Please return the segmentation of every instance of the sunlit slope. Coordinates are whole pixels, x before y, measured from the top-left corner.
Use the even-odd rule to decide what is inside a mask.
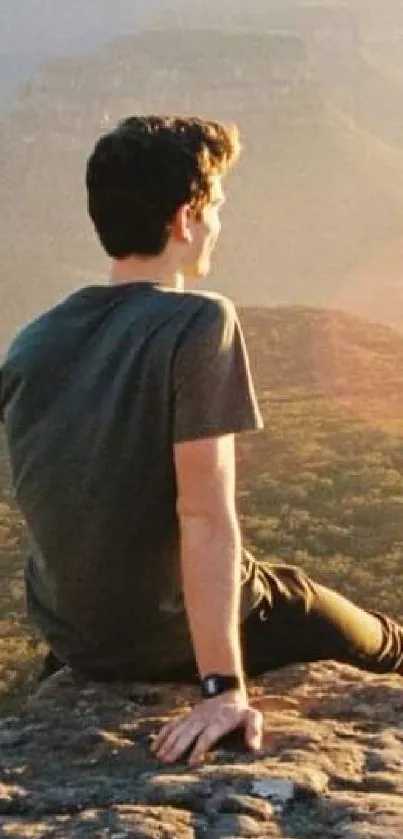
[[[232,201],[228,208],[229,230],[221,245],[220,282],[224,290],[246,303],[301,303],[337,306],[340,300],[346,301],[345,288],[355,267],[373,260],[401,231],[403,188],[403,155],[366,131],[361,130],[319,90],[304,92],[309,102],[294,101],[294,108],[282,114],[249,113],[243,127],[246,140],[246,156],[242,172],[230,185]]]
[[[251,546],[262,555],[298,564],[328,584],[334,585],[368,607],[390,610],[402,620],[401,589],[403,582],[403,338],[392,330],[341,313],[289,308],[269,310],[243,310],[241,315],[248,341],[265,427],[263,432],[239,440],[239,503],[244,531]]]
[[[241,320],[247,335],[251,358],[260,393],[278,398],[295,394],[301,388],[319,396],[362,400],[363,408],[367,408],[371,401],[378,401],[384,405],[386,417],[391,402],[403,406],[403,336],[392,328],[378,324],[338,311],[329,311],[304,307],[281,307],[272,309],[258,308],[240,308]]]

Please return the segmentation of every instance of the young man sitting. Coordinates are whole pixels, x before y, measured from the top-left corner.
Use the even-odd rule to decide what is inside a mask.
[[[381,613],[367,613],[334,592],[312,581],[297,567],[259,562],[243,550],[235,503],[234,435],[262,427],[243,337],[233,304],[221,295],[185,288],[185,283],[207,277],[220,230],[224,175],[240,154],[237,128],[195,118],[129,117],[98,141],[87,165],[88,210],[101,243],[113,262],[108,284],[84,286],[23,329],[10,346],[1,370],[1,403],[16,496],[27,523],[31,550],[26,565],[26,601],[29,614],[48,642],[55,668],[65,663],[92,679],[200,680],[201,700],[189,714],[162,729],[153,748],[160,759],[171,763],[190,750],[190,762],[195,764],[222,735],[241,726],[250,749],[261,746],[261,715],[249,705],[246,677],[290,663],[331,658],[374,671],[403,671],[403,629]]]

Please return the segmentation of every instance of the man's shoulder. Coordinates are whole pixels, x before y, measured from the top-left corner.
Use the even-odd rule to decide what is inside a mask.
[[[217,321],[224,321],[233,320],[236,316],[236,308],[234,302],[227,297],[217,292],[208,290],[188,290],[182,293],[185,300],[189,302],[189,306],[200,313],[200,316],[208,320]]]
[[[52,328],[53,320],[53,315],[57,313],[60,308],[65,305],[65,301],[61,301],[39,313],[29,321],[21,325],[12,338],[6,350],[5,357],[6,359],[18,352],[22,351],[25,347],[30,348],[31,343],[37,343],[39,338],[43,339],[47,331]]]
[[[221,308],[235,308],[234,302],[228,297],[216,291],[208,290],[198,290],[189,289],[181,293],[183,293],[186,297],[197,300],[202,303],[204,302],[209,305]]]

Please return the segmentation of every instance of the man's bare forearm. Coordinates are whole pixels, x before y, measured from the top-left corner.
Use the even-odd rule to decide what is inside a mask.
[[[241,583],[241,540],[238,522],[235,515],[229,515],[222,519],[190,517],[181,521],[181,554],[184,597],[196,659],[201,677],[213,672],[238,675],[243,685],[243,672],[239,630]]]

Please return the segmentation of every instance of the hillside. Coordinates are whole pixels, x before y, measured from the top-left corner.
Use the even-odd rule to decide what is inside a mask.
[[[239,122],[246,147],[242,162],[228,182],[229,201],[224,214],[224,231],[211,284],[246,305],[299,304],[349,309],[399,325],[403,324],[403,300],[399,290],[403,200],[403,158],[400,81],[387,76],[374,58],[394,40],[392,29],[358,25],[336,4],[271,4],[263,19],[251,5],[249,24],[235,15],[233,22],[208,29],[208,8],[203,28],[158,29],[118,40],[96,54],[55,60],[43,65],[27,84],[0,127],[0,175],[3,187],[4,216],[0,233],[0,350],[18,325],[74,287],[105,275],[107,266],[86,218],[83,176],[85,161],[96,136],[124,114],[135,111],[197,112]],[[385,279],[379,257],[387,252],[391,275]],[[372,295],[366,293],[365,276],[372,271]]]
[[[299,564],[324,582],[331,583],[363,604],[388,611],[403,620],[401,597],[403,582],[403,336],[390,329],[340,313],[296,307],[271,309],[242,309],[241,313],[265,425],[264,432],[239,438],[239,473],[238,502],[246,542],[259,555]],[[21,549],[24,529],[10,499],[10,485],[3,440],[0,436],[0,662],[3,682],[0,686],[0,706],[25,691],[41,649],[21,619]]]
[[[300,308],[267,310],[244,309],[242,315],[266,429],[260,434],[240,441],[240,507],[244,528],[252,547],[263,555],[269,555],[300,564],[312,573],[369,606],[376,600],[403,619],[398,580],[403,581],[402,557],[403,543],[403,440],[402,435],[403,383],[402,378],[403,338],[388,327],[374,325],[345,314]]]

